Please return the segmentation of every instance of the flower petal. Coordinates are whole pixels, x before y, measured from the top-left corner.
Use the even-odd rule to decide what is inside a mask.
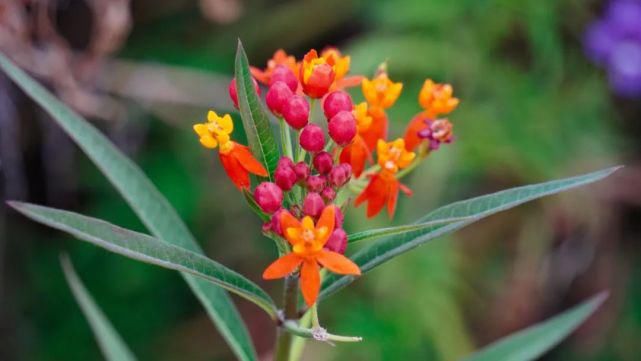
[[[316,224],[317,236],[320,236],[316,241],[320,244],[321,248],[326,243],[329,237],[334,230],[335,224],[335,205],[329,205],[324,208],[318,221]],[[323,228],[327,229],[322,232],[319,231]]]
[[[317,257],[318,262],[323,266],[335,273],[347,275],[360,275],[361,272],[358,266],[352,261],[348,258],[336,252],[331,251],[323,249],[325,250],[321,250]]]
[[[283,233],[287,239],[292,245],[298,242],[298,238],[291,238],[287,235],[288,233],[288,229],[295,229],[297,230],[302,227],[300,221],[293,216],[289,211],[283,211],[280,216],[279,222],[280,220],[281,229]],[[295,236],[299,233],[293,234],[292,232],[292,236]]]
[[[261,177],[268,177],[268,172],[258,160],[257,161],[247,146],[242,145],[236,143],[232,151],[233,156],[238,160],[242,167],[251,173]]]
[[[244,169],[237,159],[230,154],[225,154],[221,152],[219,154],[220,161],[228,176],[236,186],[237,188],[241,189],[245,188],[249,188],[250,184],[249,176],[248,172]]]
[[[305,260],[302,265],[301,270],[301,276],[300,281],[301,291],[306,304],[310,307],[315,303],[318,296],[319,291],[320,287],[320,278],[319,267],[316,261],[312,259],[310,260]]]
[[[285,277],[295,271],[299,265],[304,261],[297,255],[293,253],[289,253],[277,259],[264,270],[262,277],[267,280],[277,279]]]
[[[387,208],[390,219],[393,218],[396,209],[397,199],[398,201],[399,187],[399,183],[396,179],[395,181],[389,183],[388,193],[389,195],[387,202]]]

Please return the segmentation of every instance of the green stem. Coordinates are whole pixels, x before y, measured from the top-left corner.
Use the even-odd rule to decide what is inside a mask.
[[[334,341],[335,342],[358,342],[362,341],[362,337],[354,336],[344,336],[327,333],[324,329],[320,328],[315,328],[309,329],[300,327],[296,321],[289,320],[285,320],[282,327],[292,334],[305,338],[312,338],[319,341],[328,342]]]
[[[297,311],[298,299],[298,280],[297,276],[288,276],[285,280],[284,303],[283,310],[284,314],[284,318],[283,322],[290,322],[297,323],[295,321],[298,317]],[[286,331],[284,328],[280,328],[278,332],[276,343],[276,347],[274,355],[274,361],[289,361],[292,343],[292,333]]]
[[[281,135],[281,144],[284,155],[288,157],[294,161],[293,155],[293,151],[291,141],[291,137],[289,125],[285,122],[283,118],[279,118],[280,127]]]

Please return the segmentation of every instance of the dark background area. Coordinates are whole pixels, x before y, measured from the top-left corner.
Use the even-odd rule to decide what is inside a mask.
[[[403,94],[390,113],[392,135],[399,136],[417,110],[417,95],[425,77],[452,84],[461,104],[451,116],[457,140],[430,157],[407,181],[416,194],[411,198],[401,198],[395,224],[411,221],[442,204],[519,185],[560,178],[620,164],[627,167],[602,183],[526,205],[493,217],[402,256],[371,273],[321,306],[326,325],[345,334],[363,335],[364,343],[334,347],[310,342],[304,360],[454,360],[502,336],[550,316],[602,290],[610,290],[608,303],[567,341],[543,358],[547,360],[636,360],[641,352],[641,225],[639,221],[641,201],[641,100],[617,96],[609,89],[605,72],[585,58],[582,41],[584,30],[603,12],[606,2],[573,0],[470,0],[328,1],[191,0],[33,1],[0,0],[0,50],[50,88],[55,94],[94,123],[139,164],[175,207],[209,255],[277,294],[281,286],[260,279],[261,271],[276,255],[271,242],[260,234],[260,225],[212,156],[199,145],[190,125],[203,119],[207,110],[232,111],[226,92],[238,38],[242,39],[252,64],[262,67],[278,47],[300,58],[308,49],[334,45],[352,57],[352,73],[371,76],[380,62],[388,60],[391,79],[404,82]],[[232,354],[178,274],[116,256],[24,219],[4,205],[0,205],[0,360],[84,360],[101,358],[88,326],[67,288],[58,260],[60,251],[69,252],[84,283],[137,356],[144,360],[233,360]],[[4,77],[0,75],[0,198],[23,200],[76,211],[144,232],[144,228],[113,188],[53,121]],[[270,320],[253,305],[237,299],[260,355],[270,353],[274,335]],[[362,207],[347,213],[348,232],[391,224],[385,215],[366,221]]]

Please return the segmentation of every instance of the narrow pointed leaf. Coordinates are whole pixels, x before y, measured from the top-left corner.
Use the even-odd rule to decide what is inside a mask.
[[[111,361],[134,361],[136,358],[127,346],[91,296],[78,276],[67,254],[61,256],[61,265],[67,282],[75,299],[80,307],[92,330],[96,340],[106,360]]]
[[[248,58],[239,40],[235,62],[235,76],[237,89],[239,110],[250,148],[252,152],[263,164],[270,174],[270,180],[278,162],[279,154],[278,147],[271,127],[269,118],[254,88],[253,80],[250,72]]]
[[[350,244],[362,241],[371,241],[385,237],[398,236],[412,232],[433,229],[436,227],[455,222],[464,220],[471,217],[458,217],[456,218],[448,218],[425,222],[400,226],[389,227],[363,231],[348,235],[348,241]]]
[[[48,91],[0,53],[0,68],[29,96],[47,112],[52,118],[78,145],[120,193],[152,234],[165,242],[202,254],[202,250],[174,209],[136,164],[129,159],[92,125],[57,99]],[[244,323],[230,297],[223,289],[211,283],[184,273],[184,278],[236,355],[243,361],[257,360],[257,356]]]
[[[31,219],[70,234],[78,238],[115,253],[143,262],[174,270],[188,273],[212,282],[253,302],[264,309],[271,316],[276,317],[276,308],[271,299],[260,287],[236,272],[200,254],[161,241],[153,237],[119,227],[104,221],[72,212],[27,203],[11,201],[9,205]]]
[[[522,330],[497,341],[489,345],[465,359],[467,361],[527,361],[536,359],[555,346],[568,336],[591,315],[597,310],[607,297],[607,293],[603,292],[568,310],[545,321]]]
[[[465,219],[457,222],[433,225],[422,229],[384,238],[370,243],[350,257],[360,268],[363,274],[393,258],[433,239],[446,234],[452,233],[464,227],[488,216],[538,198],[568,190],[600,180],[615,172],[619,167],[613,167],[607,169],[569,178],[514,188],[483,196],[450,204],[429,213],[416,222],[420,223],[439,221],[460,217]],[[349,284],[354,280],[355,276],[342,276],[330,273],[324,280],[320,297],[326,297]]]

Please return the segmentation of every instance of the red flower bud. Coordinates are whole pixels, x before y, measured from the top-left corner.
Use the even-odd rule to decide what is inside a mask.
[[[325,143],[325,138],[323,130],[320,126],[313,124],[309,124],[303,128],[299,140],[300,144],[305,151],[313,152],[317,152],[321,151],[324,147]]]
[[[313,192],[320,193],[326,186],[327,181],[325,177],[321,175],[313,175],[308,177],[306,183],[307,183],[307,187],[310,192]]]
[[[283,104],[282,109],[282,114],[286,122],[293,128],[298,130],[304,127],[308,122],[310,110],[310,106],[306,99],[302,96],[297,95],[293,95]]]
[[[304,182],[308,177],[310,173],[310,171],[309,167],[306,163],[301,161],[294,166],[294,172],[296,173],[298,180],[298,182]]]
[[[281,166],[280,163],[274,171],[274,180],[277,186],[284,191],[289,191],[296,183],[298,179],[296,174],[294,171],[293,167],[286,165]]]
[[[324,247],[325,249],[342,254],[344,254],[347,246],[347,235],[345,231],[341,228],[336,228],[332,233]]]
[[[344,146],[350,143],[356,135],[357,131],[356,121],[351,111],[341,111],[332,117],[328,125],[329,136],[340,146]]]
[[[336,187],[340,187],[347,183],[350,179],[352,174],[352,169],[350,165],[346,163],[342,163],[333,167],[333,168],[330,172],[328,177],[331,184]]]
[[[303,206],[303,210],[306,215],[313,217],[318,217],[321,213],[325,206],[324,202],[322,198],[317,192],[311,192],[307,194],[304,200]]]
[[[329,187],[326,187],[321,193],[321,195],[325,201],[330,202],[334,200],[336,196],[336,192],[333,188]]]
[[[341,111],[352,111],[353,107],[352,99],[349,94],[343,91],[335,91],[327,95],[323,103],[323,108],[325,116],[328,120]]]
[[[272,85],[279,81],[284,82],[292,92],[296,92],[298,85],[298,80],[296,76],[290,69],[290,68],[284,65],[277,65],[274,69],[271,75],[270,82]]]
[[[269,182],[264,182],[259,184],[254,191],[254,197],[256,202],[264,212],[271,214],[281,208],[282,203],[283,199],[283,195],[282,191],[276,184]]]
[[[333,166],[333,159],[331,155],[327,152],[321,151],[314,156],[313,161],[313,165],[316,170],[321,174],[326,174],[330,172]]]
[[[314,66],[309,77],[302,82],[303,90],[305,94],[312,98],[320,98],[325,95],[333,83],[335,76],[334,70],[331,65],[324,63],[326,64],[318,64]]]
[[[239,109],[238,102],[237,88],[236,84],[236,80],[237,79],[233,78],[228,87],[228,90],[230,98],[231,98],[236,109]],[[256,80],[252,76],[252,80],[256,93],[260,96],[261,92],[260,88]]]
[[[273,82],[267,93],[265,100],[268,107],[275,115],[281,115],[283,106],[289,99],[293,94],[289,87],[283,81]]]

